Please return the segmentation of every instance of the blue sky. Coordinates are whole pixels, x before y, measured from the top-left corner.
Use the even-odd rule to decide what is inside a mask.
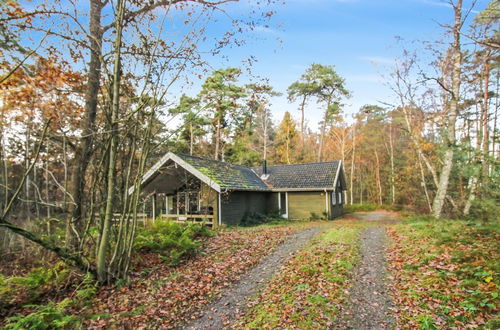
[[[345,78],[348,89],[352,92],[352,97],[346,101],[345,112],[348,116],[357,111],[363,104],[375,104],[379,101],[391,101],[393,97],[388,87],[384,84],[382,76],[387,75],[394,60],[401,55],[402,44],[397,42],[396,37],[403,37],[405,47],[414,48],[423,48],[422,44],[416,40],[435,40],[443,38],[443,30],[438,23],[450,23],[453,19],[453,12],[449,5],[440,0],[288,0],[286,5],[276,7],[277,13],[270,28],[259,27],[251,36],[246,46],[230,49],[224,52],[228,59],[212,58],[211,65],[215,68],[237,65],[250,54],[255,55],[259,61],[253,66],[254,74],[269,78],[271,85],[281,92],[286,92],[286,88],[301,75],[310,64],[317,63],[334,66],[339,74]],[[300,116],[296,104],[289,104],[285,96],[274,98],[271,108],[275,120],[281,120],[284,112],[289,110],[296,119]],[[309,105],[306,114],[310,127],[315,129],[322,113],[313,103]],[[471,16],[486,6],[489,1],[481,0],[477,3]],[[244,12],[245,8],[238,7],[233,13]],[[464,7],[469,9],[471,1],[465,0]]]
[[[286,0],[284,5],[273,4],[270,8],[276,11],[269,28],[261,25],[244,36],[247,42],[244,46],[225,49],[221,55],[207,58],[212,70],[232,66],[240,66],[251,55],[258,59],[251,68],[254,75],[267,78],[276,90],[285,94],[288,86],[299,78],[310,64],[315,63],[334,66],[336,70],[344,79],[353,96],[345,101],[344,112],[347,119],[363,105],[394,101],[394,96],[384,82],[383,76],[389,76],[394,61],[401,55],[403,46],[409,49],[424,49],[423,41],[444,40],[444,29],[438,25],[453,22],[453,11],[449,4],[442,0]],[[270,0],[241,0],[225,7],[226,15],[217,14],[207,29],[207,47],[211,40],[221,36],[227,29],[232,18],[246,17],[256,6],[257,2],[266,3]],[[184,35],[186,27],[183,23],[186,19],[186,12],[173,10],[167,15],[169,19],[164,31],[166,39],[176,40]],[[290,111],[295,119],[299,119],[298,105],[289,103],[285,95],[272,99],[271,108],[275,122],[281,121],[285,111]],[[197,74],[190,77],[191,85],[182,80],[171,90],[170,101],[175,102],[180,94],[197,95],[204,77],[198,78]],[[314,102],[306,108],[306,117],[310,128],[316,129],[323,112]],[[77,1],[76,6],[81,13],[82,26],[86,26],[88,7],[87,1]],[[471,22],[474,15],[486,7],[488,0],[478,0],[467,22]],[[112,17],[112,9],[108,7],[104,21],[108,22]],[[144,23],[157,31],[158,21]],[[472,0],[464,0],[464,11],[471,7]],[[243,82],[248,82],[250,77],[243,77]],[[178,124],[175,118],[169,126]],[[398,43],[397,36],[405,41]],[[47,23],[57,25],[57,21]],[[32,34],[36,42],[39,38]],[[35,5],[28,1],[27,6]],[[61,52],[68,54],[62,47]],[[420,56],[425,57],[423,50]]]

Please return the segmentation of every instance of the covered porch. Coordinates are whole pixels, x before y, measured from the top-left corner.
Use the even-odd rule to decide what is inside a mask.
[[[190,221],[203,223],[215,227],[219,225],[219,194],[210,184],[203,181],[173,161],[170,161],[155,172],[150,178],[143,188],[143,212],[147,217],[153,221],[157,219],[168,219],[178,222],[185,222]]]

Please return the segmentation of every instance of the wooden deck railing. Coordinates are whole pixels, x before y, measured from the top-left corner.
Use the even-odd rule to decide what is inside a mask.
[[[213,225],[213,223],[214,215],[192,214],[161,214],[158,216],[162,219],[171,219],[176,222],[184,222],[188,221],[199,222],[203,222],[206,224]]]
[[[169,219],[175,222],[183,223],[188,222],[202,222],[208,225],[213,226],[214,222],[214,215],[194,214],[159,214],[157,218],[164,219]],[[144,213],[137,213],[137,220],[139,224],[146,226],[147,223],[155,221],[153,219],[148,217],[148,215]],[[113,216],[112,222],[114,226],[118,225],[122,215],[121,213],[114,213]],[[96,217],[100,216],[99,214],[95,214]]]

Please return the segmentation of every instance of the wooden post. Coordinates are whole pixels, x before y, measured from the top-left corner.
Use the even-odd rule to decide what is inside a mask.
[[[153,221],[157,220],[156,219],[156,193],[152,195],[152,213]]]
[[[329,211],[328,193],[328,190],[327,192],[325,188],[325,206],[326,206],[325,210],[326,216],[326,220],[328,220],[330,218]]]

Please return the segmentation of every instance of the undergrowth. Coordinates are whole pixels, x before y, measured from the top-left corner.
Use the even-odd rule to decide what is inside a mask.
[[[403,223],[389,230],[394,243],[389,257],[394,279],[394,298],[399,308],[398,323],[427,329],[457,327],[472,327],[499,328],[500,322],[497,313],[499,304],[500,246],[500,232],[498,223],[470,222],[458,220],[437,220],[423,216],[411,216]]]
[[[5,329],[68,329],[79,328],[81,324],[80,318],[72,315],[73,311],[87,306],[95,295],[97,288],[96,283],[90,274],[85,274],[82,279],[76,272],[59,262],[53,267],[48,268],[42,267],[35,269],[24,277],[14,277],[6,278],[0,275],[0,290],[1,308],[6,310],[10,305],[21,311],[16,314],[0,321],[0,325]],[[46,303],[41,302],[47,295],[52,300]]]
[[[255,226],[265,224],[270,224],[270,225],[287,223],[289,220],[284,218],[280,216],[279,212],[275,212],[264,214],[256,212],[252,212],[245,214],[241,221],[240,226],[245,227]]]
[[[150,229],[140,229],[135,240],[134,247],[136,251],[149,251],[158,253],[163,260],[168,264],[172,266],[178,265],[182,260],[198,253],[202,237],[208,237],[214,235],[213,231],[203,224],[194,223],[182,224],[170,221],[156,220]]]
[[[343,210],[344,214],[348,213],[359,212],[368,212],[378,210],[398,211],[402,208],[396,205],[382,205],[370,203],[365,203],[363,204],[344,204],[343,206]]]

